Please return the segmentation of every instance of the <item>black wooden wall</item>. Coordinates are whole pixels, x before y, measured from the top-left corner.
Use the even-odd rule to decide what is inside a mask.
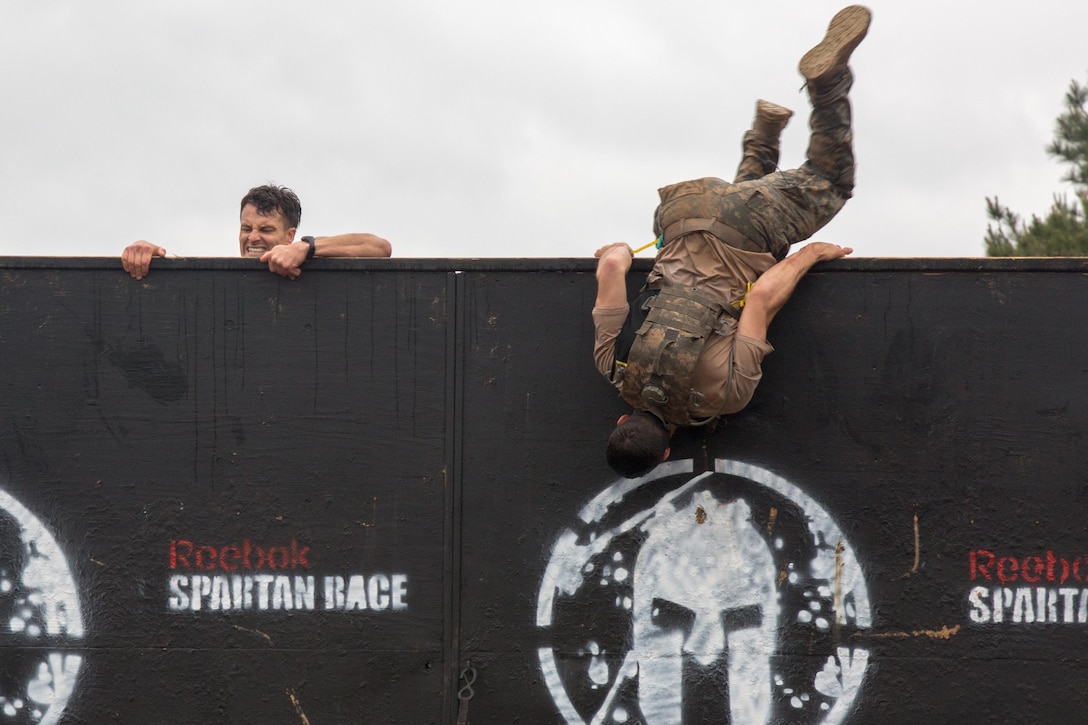
[[[461,706],[472,723],[847,722],[1074,722],[1088,703],[1080,692],[1088,667],[1088,497],[1084,483],[1088,429],[1088,263],[1077,260],[844,260],[813,271],[775,322],[762,382],[749,409],[716,428],[683,432],[674,443],[672,463],[642,482],[618,482],[603,463],[603,438],[624,407],[592,367],[593,260],[424,260],[316,261],[293,283],[242,260],[159,260],[144,282],[131,280],[113,259],[9,259],[0,262],[0,707],[10,723],[454,723]]]

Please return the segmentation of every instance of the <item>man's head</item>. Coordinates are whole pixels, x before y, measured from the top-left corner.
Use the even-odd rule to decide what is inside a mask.
[[[243,198],[240,207],[240,229],[239,234],[240,254],[244,257],[259,257],[275,246],[292,243],[301,217],[301,204],[296,194],[286,187],[271,185],[264,185],[252,188]]]
[[[645,411],[635,411],[628,415],[621,416],[609,437],[606,450],[607,462],[614,472],[627,478],[634,478],[644,475],[668,458],[671,431],[654,415]]]

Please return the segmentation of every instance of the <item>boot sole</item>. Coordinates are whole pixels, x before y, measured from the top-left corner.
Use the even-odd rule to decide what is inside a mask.
[[[851,54],[865,37],[871,20],[871,12],[864,6],[856,5],[845,8],[837,13],[831,21],[824,39],[804,55],[799,64],[799,72],[810,82],[820,80],[847,64]]]
[[[793,111],[787,108],[761,99],[757,101],[757,117],[763,118],[769,121],[787,121],[793,116]]]

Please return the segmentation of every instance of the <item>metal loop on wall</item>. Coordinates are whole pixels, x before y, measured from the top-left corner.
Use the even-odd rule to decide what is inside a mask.
[[[457,696],[460,702],[458,710],[457,725],[469,725],[468,720],[468,701],[474,697],[475,693],[472,686],[475,682],[477,677],[477,670],[471,666],[471,661],[466,661],[465,667],[460,674],[460,680],[466,683],[458,690]]]

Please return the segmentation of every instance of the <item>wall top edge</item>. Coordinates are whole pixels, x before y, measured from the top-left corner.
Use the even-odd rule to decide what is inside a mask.
[[[814,272],[922,272],[929,273],[974,272],[1063,272],[1088,273],[1088,257],[1030,257],[1002,258],[976,257],[897,258],[887,257],[854,257],[820,264]],[[411,271],[416,272],[593,272],[597,260],[589,258],[394,258],[387,259],[318,259],[306,263],[306,270],[389,272]],[[87,270],[122,270],[118,257],[28,257],[0,256],[0,269]],[[226,270],[246,272],[264,268],[255,260],[236,258],[194,257],[155,259],[152,270]],[[649,272],[654,258],[637,258],[632,268],[636,271]]]

